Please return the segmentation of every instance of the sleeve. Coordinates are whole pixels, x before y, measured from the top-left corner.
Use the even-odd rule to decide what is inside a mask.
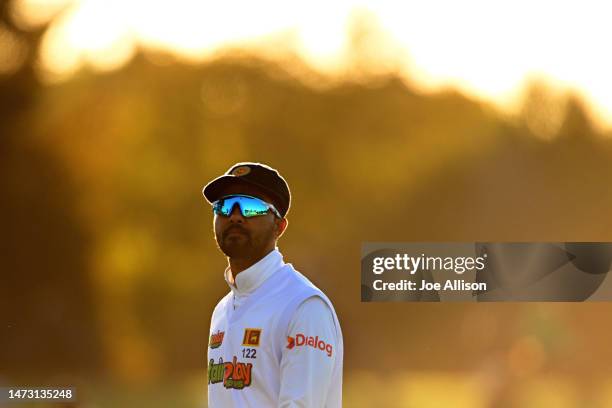
[[[324,300],[316,296],[307,299],[299,306],[289,324],[288,331],[288,346],[283,349],[281,360],[281,383],[279,401],[279,408],[292,408],[296,407],[311,408],[324,407],[331,382],[335,356],[335,352],[338,340],[333,315],[331,310]]]

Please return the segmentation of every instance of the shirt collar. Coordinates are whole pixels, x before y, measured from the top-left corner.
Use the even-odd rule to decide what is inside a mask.
[[[277,247],[253,265],[237,274],[233,285],[232,280],[230,267],[228,266],[224,273],[225,279],[233,293],[238,295],[242,295],[250,293],[256,289],[275,272],[279,270],[284,264],[283,257]]]

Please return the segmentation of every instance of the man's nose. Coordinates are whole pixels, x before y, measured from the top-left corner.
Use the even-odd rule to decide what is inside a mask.
[[[239,203],[235,203],[229,216],[230,223],[231,222],[236,222],[240,223],[244,222],[244,218],[242,215],[241,210],[238,204]]]

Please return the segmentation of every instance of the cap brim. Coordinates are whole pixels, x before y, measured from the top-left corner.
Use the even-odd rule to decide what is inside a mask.
[[[276,200],[280,200],[276,193],[268,188],[260,184],[241,177],[230,175],[222,175],[209,183],[203,188],[202,192],[207,201],[212,204],[223,196],[223,191],[229,186],[237,184],[247,184],[258,188]]]

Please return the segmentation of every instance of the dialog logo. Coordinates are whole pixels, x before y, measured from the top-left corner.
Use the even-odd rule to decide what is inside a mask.
[[[329,357],[331,357],[333,352],[333,346],[317,336],[308,336],[301,333],[297,333],[294,337],[288,336],[287,339],[288,343],[286,347],[289,349],[302,346],[315,348],[326,352]]]
[[[215,349],[219,347],[222,343],[224,336],[224,332],[220,331],[217,331],[217,333],[211,334],[209,341],[209,346],[211,349]]]

